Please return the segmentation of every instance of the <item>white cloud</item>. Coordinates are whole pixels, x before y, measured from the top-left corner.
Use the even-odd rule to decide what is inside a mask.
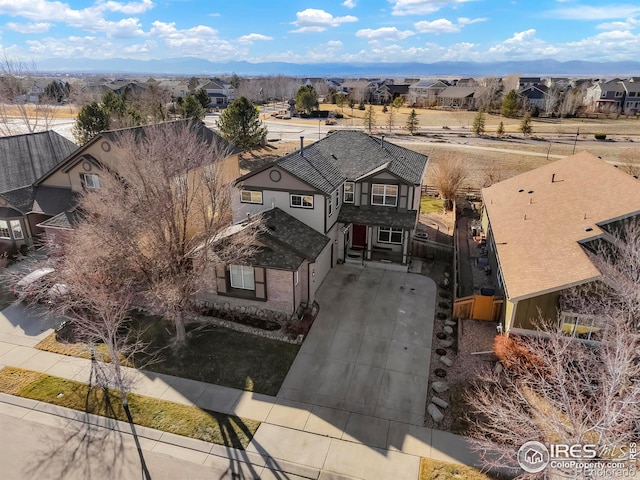
[[[461,26],[453,23],[450,20],[442,18],[437,20],[431,21],[424,21],[416,22],[414,26],[416,30],[422,33],[435,33],[433,34],[452,33],[458,32],[461,30]]]
[[[511,38],[506,40],[488,49],[488,51],[493,60],[512,59],[536,59],[553,57],[560,53],[560,49],[556,46],[549,44],[542,40],[537,38],[535,29],[529,29],[525,31],[515,33]]]
[[[268,41],[273,40],[273,37],[255,33],[250,34],[239,37],[237,41],[240,43],[245,44],[252,44],[256,41]]]
[[[331,27],[337,27],[343,23],[355,22],[358,21],[357,17],[349,15],[340,17],[335,17],[326,11],[318,9],[308,9],[296,13],[296,21],[291,23],[299,28],[291,32],[298,33],[322,32]]]
[[[595,21],[599,20],[627,18],[632,17],[640,13],[640,6],[617,4],[611,5],[601,5],[596,7],[592,6],[580,6],[565,8],[559,8],[545,12],[545,16],[560,19],[580,20]]]
[[[17,23],[10,22],[5,25],[7,29],[20,33],[24,34],[28,34],[43,33],[49,30],[52,24],[44,22],[36,23],[21,24]]]
[[[356,5],[357,4],[356,0],[345,0],[342,5],[348,8],[354,8]]]
[[[486,18],[481,18],[471,19],[463,17],[457,19],[457,23],[456,23],[444,18],[432,21],[423,21],[417,22],[413,25],[419,32],[424,33],[442,34],[447,33],[456,33],[462,30],[464,26],[480,22],[486,21]]]
[[[622,30],[627,31],[632,30],[636,28],[640,25],[640,20],[633,18],[629,18],[623,22],[620,21],[616,22],[607,22],[597,25],[596,28],[600,30]]]
[[[369,41],[392,40],[401,40],[409,37],[415,34],[414,32],[408,30],[402,31],[399,30],[395,27],[383,27],[376,29],[361,29],[356,32],[356,37],[368,39]]]
[[[330,41],[325,44],[329,47],[336,48],[341,48],[343,47],[343,43],[342,42],[338,40],[333,40],[335,41]]]
[[[0,15],[7,15],[13,17],[22,17],[35,22],[63,23],[67,25],[92,32],[99,31],[106,31],[111,27],[122,28],[120,22],[107,21],[104,17],[105,13],[117,13],[131,15],[143,13],[154,7],[151,0],[143,0],[139,2],[131,2],[127,3],[112,1],[102,2],[98,1],[93,6],[82,9],[74,9],[67,3],[58,1],[38,0],[0,0]],[[129,24],[138,19],[124,19]]]
[[[392,13],[394,15],[421,15],[434,13],[446,7],[456,7],[457,5],[475,0],[388,0],[393,4]]]

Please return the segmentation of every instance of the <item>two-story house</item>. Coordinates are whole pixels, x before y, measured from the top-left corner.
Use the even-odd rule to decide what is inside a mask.
[[[437,99],[439,94],[451,85],[447,80],[438,80],[434,81],[430,80],[421,80],[409,86],[408,90],[407,101],[409,105],[420,106],[424,107],[435,106],[437,103]]]
[[[46,191],[55,191],[76,199],[84,192],[100,188],[102,176],[105,168],[117,172],[119,163],[124,156],[119,143],[121,136],[131,134],[137,138],[146,135],[149,128],[193,128],[197,138],[209,144],[215,143],[224,158],[202,159],[201,165],[187,174],[186,181],[192,181],[193,175],[199,173],[215,160],[227,182],[231,182],[239,176],[238,157],[239,151],[217,134],[200,123],[192,123],[188,120],[177,121],[101,132],[82,146],[73,150],[66,158],[38,178],[34,183],[34,189]],[[78,218],[74,202],[66,202],[66,208],[59,209],[56,215],[42,218],[37,226],[42,229],[51,238],[63,238],[66,231],[74,229]]]
[[[339,131],[305,148],[301,139],[300,149],[239,178],[233,217],[236,228],[249,219],[262,213],[266,225],[256,258],[244,265],[229,265],[215,272],[215,281],[203,300],[216,303],[222,302],[288,313],[294,313],[302,303],[310,304],[327,272],[338,263],[346,262],[375,266],[392,266],[406,270],[409,259],[409,243],[418,220],[421,186],[428,159],[423,155],[361,132]]]
[[[615,113],[621,113],[624,104],[626,93],[622,80],[618,79],[614,79],[606,82],[599,82],[590,87],[586,90],[584,104],[594,112]]]
[[[53,131],[42,132],[4,137],[0,138],[0,165],[2,173],[0,177],[0,247],[1,251],[17,249],[23,245],[31,246],[44,231],[37,224],[67,209],[75,200],[69,189],[61,189],[54,186],[38,186],[36,183],[39,178],[62,163],[67,156],[77,149],[77,145]]]
[[[235,90],[233,86],[219,81],[211,80],[201,87],[207,94],[210,98],[212,107],[218,107],[227,105],[235,100]]]

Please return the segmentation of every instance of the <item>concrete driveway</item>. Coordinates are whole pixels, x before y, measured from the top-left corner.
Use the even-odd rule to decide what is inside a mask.
[[[320,311],[279,392],[278,397],[346,411],[358,414],[417,425],[423,424],[427,394],[436,294],[436,285],[430,278],[420,275],[367,268],[363,269],[343,265],[331,270],[319,290],[317,297]]]

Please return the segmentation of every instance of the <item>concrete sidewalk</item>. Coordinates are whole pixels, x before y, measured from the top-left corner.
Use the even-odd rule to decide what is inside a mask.
[[[246,451],[237,451],[187,438],[137,427],[141,431],[151,431],[149,439],[158,442],[151,449],[204,465],[211,454],[233,460],[240,458],[248,464],[275,469],[286,465],[286,472],[305,478],[330,478],[329,474],[358,479],[417,479],[420,457],[472,465],[478,464],[478,456],[470,450],[464,437],[420,426],[312,404],[263,395],[176,377],[131,369],[126,369],[132,392],[174,402],[257,420],[263,422]],[[36,339],[47,335],[51,330],[45,330],[32,337],[11,334],[0,337],[0,368],[6,365],[34,370],[77,381],[88,382],[91,366],[90,360],[65,356],[35,349]],[[40,417],[47,412],[60,413],[58,408],[38,402],[27,405],[14,397],[3,396],[0,400],[5,403],[0,412],[18,406],[32,409],[31,417]],[[129,425],[119,426],[123,431],[128,431]],[[72,412],[78,419],[85,414]],[[175,449],[166,445],[180,447]]]

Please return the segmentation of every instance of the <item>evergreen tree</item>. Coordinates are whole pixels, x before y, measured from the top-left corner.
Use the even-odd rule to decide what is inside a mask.
[[[531,135],[532,131],[531,121],[531,117],[529,113],[527,113],[521,122],[520,127],[520,131],[526,136],[527,136]]]
[[[519,110],[518,99],[517,94],[515,90],[511,90],[504,98],[501,105],[501,111],[502,115],[508,118],[512,118],[515,117]]]
[[[260,120],[258,110],[254,104],[245,97],[240,97],[229,105],[222,113],[218,121],[217,126],[224,138],[244,150],[248,150],[263,143],[267,134],[267,130]]]
[[[196,91],[195,96],[205,111],[210,105],[211,103],[211,100],[207,93],[204,89],[201,88]]]
[[[504,125],[505,124],[501,121],[497,129],[496,134],[497,132],[498,137],[503,137],[505,132]]]
[[[96,102],[92,102],[82,107],[77,116],[73,129],[73,134],[77,143],[81,145],[87,142],[96,135],[101,132],[108,129],[110,124],[110,118],[108,113],[101,105]]]
[[[182,112],[184,118],[192,118],[200,120],[203,120],[205,116],[205,110],[196,96],[189,94],[185,99],[181,106]]]
[[[302,111],[307,114],[310,114],[313,109],[318,107],[318,99],[317,94],[313,86],[309,85],[304,85],[299,88],[296,94],[295,99],[297,109]]]
[[[472,128],[473,132],[476,136],[480,136],[484,135],[485,131],[485,122],[484,113],[480,109],[474,118]]]
[[[406,125],[407,130],[413,135],[418,128],[419,127],[419,123],[415,109],[413,109],[408,117]]]

